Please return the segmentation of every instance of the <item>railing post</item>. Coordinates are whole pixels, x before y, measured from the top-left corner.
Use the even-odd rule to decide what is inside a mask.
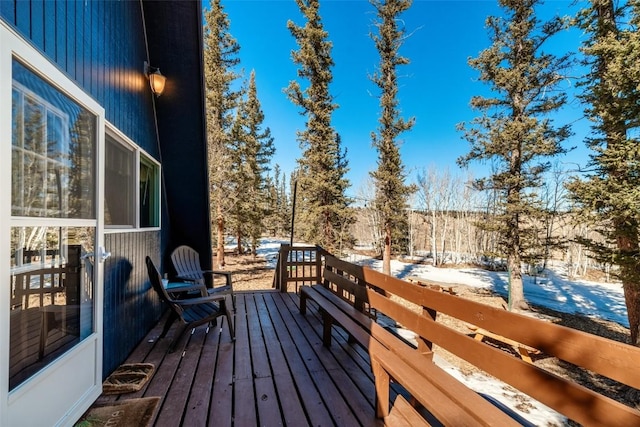
[[[296,247],[286,244],[281,244],[278,255],[278,259],[274,276],[274,288],[278,289],[282,292],[288,292],[288,282],[294,282],[296,293],[300,284],[308,284],[321,283],[323,275],[324,257],[329,253],[319,246],[300,246]]]
[[[315,250],[316,257],[315,262],[315,279],[316,277],[315,283],[322,283],[322,256],[321,249],[320,247],[316,245]]]
[[[291,251],[291,245],[282,244],[280,249],[279,256],[278,269],[279,279],[280,283],[279,284],[281,292],[287,292],[288,284],[288,258]]]

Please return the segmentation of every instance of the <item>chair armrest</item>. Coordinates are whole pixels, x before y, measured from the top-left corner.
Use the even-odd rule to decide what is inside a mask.
[[[232,287],[228,285],[223,285],[225,286],[217,286],[213,288],[207,288],[207,293],[210,295],[214,295],[220,293],[226,293],[233,292],[233,288]]]
[[[226,285],[224,286],[232,287],[232,273],[228,271],[212,270],[203,270],[202,272],[205,274],[217,275],[221,275],[225,276]]]
[[[232,273],[228,271],[214,270],[204,270],[201,272],[209,274],[217,274],[231,276]]]
[[[195,282],[199,281],[201,279],[201,275],[196,272],[188,272],[185,274],[183,274],[175,276],[177,279]]]
[[[189,271],[184,274],[178,275],[175,277],[185,280],[197,280],[201,277],[200,273],[204,274],[223,275],[229,278],[231,277],[232,273],[228,271],[214,270],[202,270],[198,271]]]

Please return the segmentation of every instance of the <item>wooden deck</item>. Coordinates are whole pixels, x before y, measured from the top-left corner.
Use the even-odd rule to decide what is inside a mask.
[[[273,291],[237,294],[235,324],[237,333],[235,342],[231,340],[224,319],[207,332],[206,326],[197,327],[193,334],[185,333],[172,354],[166,351],[178,328],[175,324],[164,339],[157,339],[163,325],[164,319],[153,329],[128,358],[127,363],[146,362],[156,365],[156,372],[151,380],[140,392],[100,397],[96,403],[100,404],[119,399],[158,396],[162,397],[154,426],[275,426],[279,425],[300,426],[374,426],[384,424],[374,416],[374,384],[368,356],[361,348],[348,343],[342,331],[334,327],[334,340],[330,350],[322,346],[322,324],[315,305],[311,304],[305,317],[298,312],[299,299],[296,294]]]

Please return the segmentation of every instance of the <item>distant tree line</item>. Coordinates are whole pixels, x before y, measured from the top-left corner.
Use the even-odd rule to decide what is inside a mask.
[[[408,255],[417,259],[427,259],[435,266],[475,265],[492,270],[507,270],[504,251],[501,247],[499,229],[490,226],[499,216],[499,191],[479,190],[474,187],[472,177],[430,167],[418,172],[417,190],[411,204],[411,208],[405,212],[408,225],[407,246],[396,253],[398,257]],[[570,198],[565,186],[569,179],[569,174],[561,174],[555,182],[551,176],[546,180],[543,192],[547,201],[542,213],[523,220],[529,230],[523,240],[522,268],[525,273],[539,274],[553,261],[562,261],[567,268],[569,278],[587,277],[587,273],[597,269],[606,275],[611,273],[611,264],[600,260],[578,241],[588,238],[604,242],[593,226],[580,221],[572,207]],[[381,254],[378,212],[371,201],[371,190],[361,189],[358,199],[360,205],[356,210],[356,221],[351,229],[357,244],[377,254]]]

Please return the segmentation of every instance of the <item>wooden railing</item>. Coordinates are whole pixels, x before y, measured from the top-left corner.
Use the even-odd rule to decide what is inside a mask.
[[[293,284],[293,289],[297,292],[299,285],[319,283],[322,277],[323,256],[330,254],[320,246],[295,246],[283,244],[279,251],[278,260],[274,280],[274,287],[285,293],[289,290],[289,284]]]

